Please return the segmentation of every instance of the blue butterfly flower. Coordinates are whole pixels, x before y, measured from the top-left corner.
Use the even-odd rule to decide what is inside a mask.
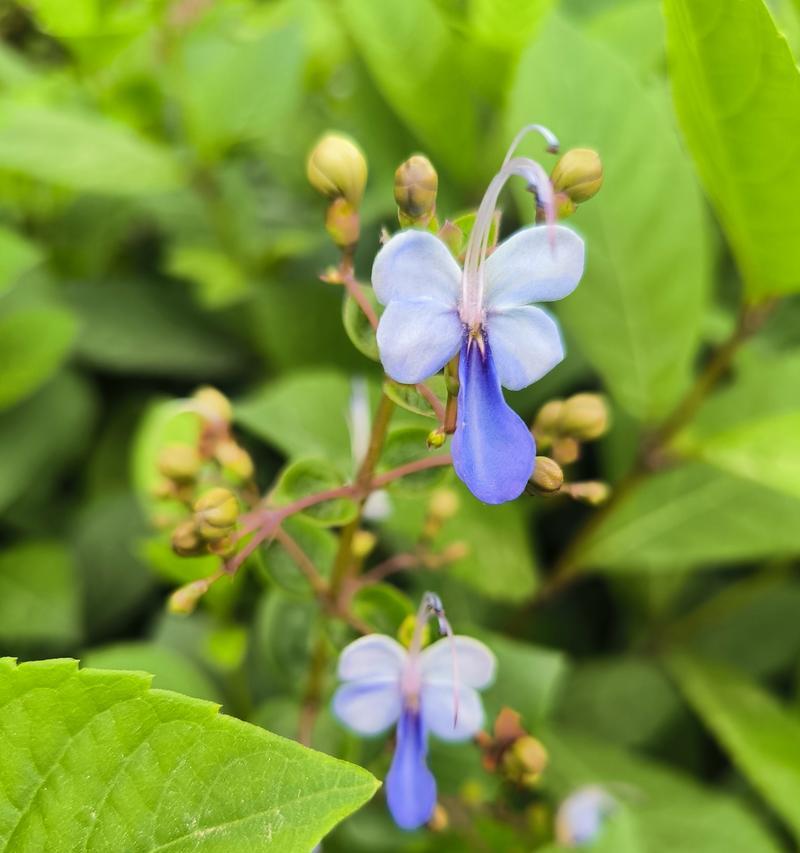
[[[520,496],[533,472],[536,445],[527,426],[505,402],[501,389],[520,390],[541,378],[565,357],[558,324],[548,312],[530,303],[558,300],[575,290],[584,269],[584,243],[570,228],[553,224],[553,191],[544,169],[532,159],[511,156],[525,129],[521,132],[483,198],[467,245],[463,271],[443,242],[428,231],[401,230],[382,247],[374,262],[372,281],[377,298],[386,307],[376,333],[382,363],[388,375],[400,383],[417,384],[434,374],[459,353],[458,423],[451,447],[455,471],[478,499],[494,505]],[[509,177],[523,176],[548,214],[549,224],[521,229],[487,256],[490,231],[499,194]]]

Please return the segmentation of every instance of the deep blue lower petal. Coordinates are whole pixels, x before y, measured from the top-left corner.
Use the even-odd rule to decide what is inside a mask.
[[[531,432],[519,416],[505,402],[500,386],[488,341],[484,343],[483,354],[477,342],[466,340],[462,347],[459,364],[458,421],[452,444],[453,465],[456,473],[478,499],[489,504],[497,504],[516,499],[524,490],[533,470],[535,458],[535,444]]]
[[[405,709],[398,720],[396,749],[385,783],[386,794],[390,812],[397,825],[402,829],[413,830],[425,824],[432,816],[436,803],[436,782],[426,764],[427,738],[420,715]]]

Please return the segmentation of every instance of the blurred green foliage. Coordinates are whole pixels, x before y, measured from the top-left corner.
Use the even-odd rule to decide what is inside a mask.
[[[490,716],[510,705],[551,755],[537,791],[519,790],[483,768],[475,745],[432,745],[432,758],[451,823],[439,833],[403,835],[391,825],[380,796],[334,831],[325,850],[561,850],[551,837],[557,803],[583,784],[604,785],[620,802],[593,850],[728,853],[795,849],[800,840],[800,580],[800,279],[798,182],[800,5],[794,0],[733,0],[509,0],[0,0],[0,654],[27,660],[75,656],[93,667],[151,671],[156,686],[220,702],[226,713],[294,737],[318,639],[328,650],[323,707],[334,685],[333,656],[352,635],[346,625],[322,619],[307,584],[277,542],[260,548],[234,582],[220,582],[188,618],[165,613],[170,590],[215,570],[216,557],[179,558],[169,549],[169,521],[152,495],[159,449],[196,431],[197,423],[174,415],[197,384],[213,383],[234,400],[236,430],[277,504],[348,481],[357,470],[347,419],[354,377],[366,377],[371,401],[378,400],[382,379],[372,339],[354,303],[317,276],[339,258],[323,232],[324,205],[305,181],[305,156],[321,132],[335,127],[357,138],[370,164],[355,271],[366,283],[382,226],[394,230],[393,170],[415,150],[429,155],[439,173],[438,215],[453,218],[475,206],[517,128],[533,120],[549,125],[567,147],[592,146],[604,160],[605,187],[570,220],[588,242],[587,274],[575,294],[557,306],[570,356],[542,382],[509,398],[528,421],[546,400],[585,390],[605,390],[612,403],[614,428],[569,469],[570,480],[609,480],[616,494],[596,511],[559,498],[488,508],[454,485],[461,509],[435,533],[435,548],[465,542],[468,551],[445,570],[404,572],[358,594],[355,615],[393,634],[427,587],[441,593],[456,631],[480,636],[499,656],[499,680],[485,699]],[[437,469],[388,488],[389,515],[373,522],[378,560],[413,548],[427,513],[430,488],[451,474]],[[334,529],[353,517],[355,504],[343,498],[294,517],[286,528],[327,577],[337,553]],[[384,776],[390,755],[384,739],[362,743],[338,726],[324,706],[313,728],[313,745]],[[430,411],[417,399],[396,417],[379,471],[423,456]],[[225,723],[207,719],[211,757],[248,748],[251,730],[226,747]],[[176,714],[209,716],[120,676],[116,690],[138,692]],[[531,219],[523,193],[505,198],[503,232]],[[265,795],[271,780],[238,774],[231,796]],[[337,819],[368,797],[372,782],[363,773],[358,794]],[[549,593],[553,571],[565,571],[572,583]],[[301,849],[311,836],[298,836],[275,849]],[[242,835],[225,850],[255,849]]]

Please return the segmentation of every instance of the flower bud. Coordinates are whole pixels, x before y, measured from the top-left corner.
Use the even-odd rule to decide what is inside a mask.
[[[548,401],[539,411],[536,416],[533,426],[533,433],[537,443],[542,449],[547,449],[552,443],[554,439],[558,434],[560,429],[559,425],[564,403],[562,399]]]
[[[186,444],[172,444],[163,448],[158,459],[159,472],[169,479],[179,482],[189,482],[193,480],[199,471],[202,461],[196,448]]]
[[[503,755],[503,770],[510,779],[522,785],[529,786],[536,784],[548,763],[548,755],[544,746],[536,738],[526,735],[516,740]]]
[[[192,398],[197,408],[206,420],[227,423],[232,421],[233,414],[232,405],[227,397],[214,387],[204,386],[195,391]]]
[[[199,600],[208,588],[208,581],[201,579],[189,583],[174,591],[169,598],[168,607],[169,612],[182,615],[190,615],[195,609]]]
[[[328,234],[334,243],[341,249],[348,249],[352,247],[358,242],[360,231],[360,220],[356,208],[344,198],[337,198],[330,205],[326,214],[325,227]]]
[[[365,530],[358,530],[353,537],[351,548],[353,556],[359,560],[363,560],[373,551],[377,544],[377,537],[369,531]]]
[[[606,502],[611,494],[611,489],[608,484],[600,481],[587,481],[568,484],[568,492],[573,499],[591,506],[598,506]]]
[[[174,552],[180,556],[196,556],[205,552],[205,545],[198,533],[194,520],[190,519],[179,524],[174,530],[171,537],[171,545]]]
[[[557,438],[553,443],[552,448],[553,458],[561,465],[568,465],[574,463],[580,456],[580,446],[576,439],[569,436]]]
[[[603,183],[603,171],[601,159],[595,150],[584,148],[576,148],[568,151],[561,157],[554,167],[551,177],[554,189],[558,192],[564,192],[575,203],[585,202],[597,193]]]
[[[562,431],[580,441],[588,441],[600,438],[609,428],[609,413],[607,404],[601,395],[590,393],[581,393],[568,398],[564,404],[560,422]]]
[[[422,155],[414,155],[398,167],[395,173],[394,194],[401,225],[428,225],[435,212],[438,183],[438,174],[429,159]]]
[[[563,484],[564,480],[564,474],[559,464],[554,460],[546,456],[537,456],[535,460],[535,465],[532,477],[532,482],[537,492],[543,495],[551,495],[558,492]]]
[[[222,467],[225,474],[238,482],[246,482],[253,478],[254,468],[252,459],[249,453],[232,440],[226,440],[217,444],[215,450],[215,457]]]
[[[238,501],[235,495],[228,489],[217,487],[210,490],[198,498],[193,507],[196,522],[201,536],[208,540],[218,540],[227,536],[231,529],[236,523],[239,511]]]
[[[212,554],[220,557],[224,560],[226,560],[235,554],[237,550],[237,543],[230,534],[223,537],[207,543],[207,551]]]
[[[427,448],[432,450],[441,448],[444,444],[446,440],[446,435],[443,429],[440,427],[430,431],[426,439]]]
[[[433,832],[443,832],[447,830],[449,825],[449,819],[448,814],[444,807],[438,802],[435,807],[432,815],[427,825],[429,830]]]
[[[460,499],[458,495],[454,490],[447,488],[439,488],[434,491],[431,496],[429,506],[429,512],[440,519],[445,520],[452,518],[456,515],[460,507]]]
[[[368,172],[367,161],[361,149],[352,139],[339,133],[329,132],[322,136],[311,151],[307,160],[307,177],[312,186],[322,194],[331,198],[343,197],[354,207],[358,206],[363,196]]]

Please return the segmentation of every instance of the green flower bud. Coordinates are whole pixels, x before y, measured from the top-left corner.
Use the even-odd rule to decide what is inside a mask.
[[[414,155],[398,167],[395,173],[394,188],[394,196],[397,204],[401,225],[427,225],[435,213],[438,184],[438,174],[429,159],[422,155]]]
[[[237,544],[232,536],[228,535],[221,538],[208,542],[207,547],[208,552],[220,557],[225,560],[229,558],[235,554],[237,550]]]
[[[226,396],[216,389],[210,386],[203,386],[195,391],[192,398],[201,414],[206,420],[230,423],[233,417],[232,405]]]
[[[441,427],[433,430],[427,436],[426,442],[428,449],[438,449],[442,447],[446,440],[446,435]]]
[[[158,459],[159,472],[169,479],[179,482],[190,482],[195,478],[201,466],[202,461],[196,448],[186,444],[172,444],[163,448]]]
[[[171,536],[171,545],[174,552],[180,556],[196,556],[205,552],[205,545],[198,533],[194,520],[187,520],[178,525],[174,530]]]
[[[603,171],[601,159],[595,150],[583,148],[576,148],[568,151],[560,158],[553,170],[551,177],[554,189],[558,192],[564,192],[575,203],[585,202],[597,193],[603,183]]]
[[[322,136],[311,151],[307,160],[307,177],[312,186],[322,194],[331,198],[343,197],[354,207],[358,206],[363,196],[366,183],[368,170],[366,158],[357,144],[347,136],[332,131]]]
[[[217,444],[214,451],[216,459],[222,467],[225,474],[238,482],[245,482],[252,479],[254,472],[253,461],[249,453],[232,440],[226,440]]]
[[[218,487],[212,489],[200,496],[194,504],[195,521],[201,536],[207,540],[220,540],[227,536],[237,521],[239,510],[238,500],[234,494],[228,489]]]
[[[553,457],[561,466],[571,464],[578,460],[580,456],[580,445],[576,439],[570,436],[556,438],[552,445],[552,451]]]
[[[560,420],[561,430],[580,441],[590,441],[598,438],[607,432],[609,425],[609,411],[605,400],[601,395],[590,393],[581,393],[568,398],[564,404]]]
[[[363,560],[373,551],[377,544],[377,537],[369,531],[365,530],[358,530],[353,537],[351,548],[353,556],[359,560]]]
[[[344,198],[337,198],[330,205],[326,214],[325,227],[328,234],[335,244],[342,249],[350,249],[358,242],[360,231],[360,219],[356,208]]]
[[[563,409],[564,400],[552,400],[545,404],[538,412],[533,425],[533,433],[537,443],[542,449],[547,449],[559,433],[560,429],[560,420]]]
[[[532,480],[533,485],[538,493],[544,495],[551,495],[558,492],[563,484],[564,480],[564,474],[559,464],[554,460],[546,456],[537,456],[535,460],[535,465]]]
[[[526,735],[516,740],[503,757],[503,770],[509,778],[518,783],[527,786],[535,785],[548,763],[548,754],[544,746],[536,738]]]
[[[439,803],[436,803],[433,813],[427,824],[427,828],[432,832],[437,833],[446,831],[449,826],[449,817],[447,812],[443,806]]]
[[[571,497],[579,502],[587,504],[591,506],[598,506],[606,502],[611,494],[611,489],[608,484],[600,481],[587,481],[569,484],[568,491]]]
[[[189,615],[194,611],[200,599],[208,589],[208,582],[203,579],[191,582],[176,590],[172,594],[169,599],[168,608],[171,613],[183,615]]]

